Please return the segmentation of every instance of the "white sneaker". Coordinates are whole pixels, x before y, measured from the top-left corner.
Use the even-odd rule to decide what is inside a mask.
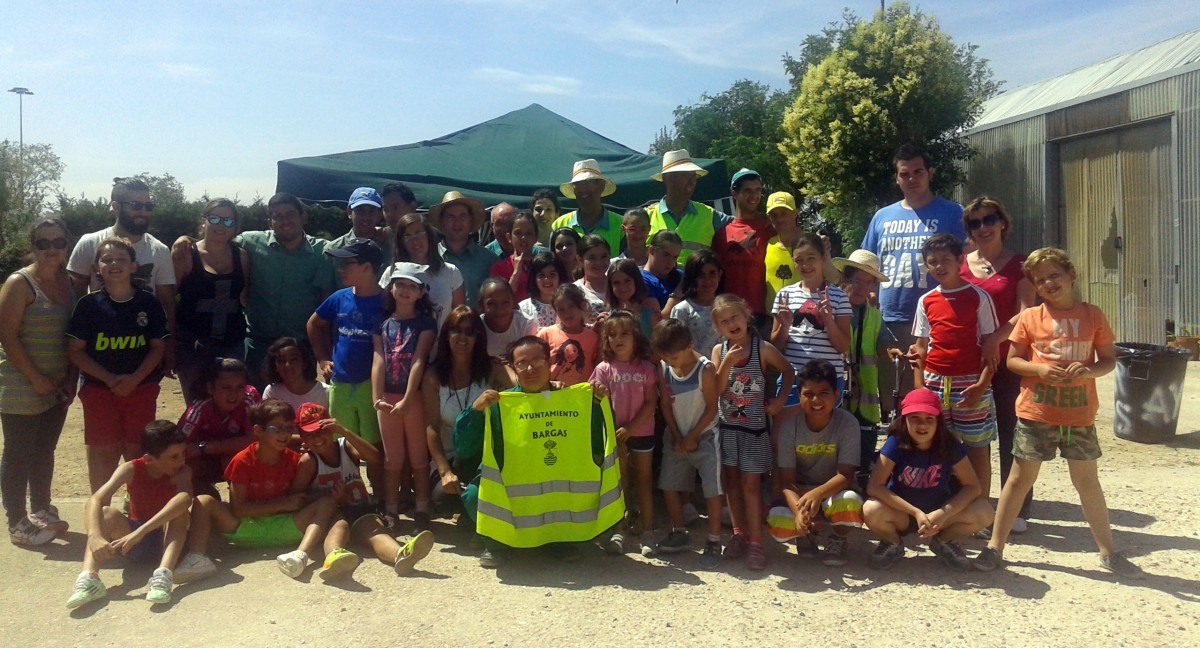
[[[300,577],[309,564],[309,559],[306,553],[300,550],[297,550],[277,556],[276,561],[277,565],[281,571],[289,577],[295,579]]]
[[[1011,529],[1011,533],[1016,534],[1021,534],[1026,533],[1028,529],[1027,521],[1024,518],[1018,517],[1015,519]]]
[[[204,554],[193,552],[186,555],[180,560],[173,572],[173,581],[177,583],[194,582],[212,575],[217,571],[216,565]]]
[[[74,609],[91,602],[104,598],[107,592],[106,588],[98,577],[87,573],[81,573],[77,578],[71,595],[66,605],[68,609]]]

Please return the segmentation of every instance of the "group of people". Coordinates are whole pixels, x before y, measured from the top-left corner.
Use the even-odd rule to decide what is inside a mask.
[[[930,192],[931,161],[918,146],[905,145],[892,160],[903,199],[875,213],[860,250],[831,260],[826,239],[801,230],[794,197],[781,191],[763,198],[763,177],[747,168],[731,176],[732,217],[691,199],[702,169],[683,150],[668,152],[656,178],[666,187],[663,200],[619,215],[601,201],[617,189],[595,160],[578,161],[558,191],[538,190],[523,211],[505,202],[492,208],[453,190],[424,213],[403,184],[357,188],[348,200],[349,233],[331,242],[305,233],[305,206],[289,193],[268,200],[269,231],[240,231],[236,205],[221,198],[205,205],[198,235],[164,244],[148,232],[155,205],[144,182],[118,177],[112,191],[113,226],[81,237],[72,250],[66,223],[47,217],[31,227],[32,262],[9,277],[0,292],[0,418],[3,424],[2,499],[14,545],[44,545],[68,529],[50,499],[55,448],[71,401],[82,402],[91,496],[84,513],[88,544],[69,608],[104,597],[97,566],[116,555],[158,561],[145,595],[152,603],[169,603],[172,586],[216,572],[207,548],[214,528],[237,546],[295,548],[277,557],[278,568],[295,579],[316,559],[322,579],[341,578],[359,565],[355,542],[404,575],[431,550],[431,518],[456,515],[480,549],[480,565],[496,568],[514,547],[543,547],[562,560],[579,556],[579,542],[594,540],[610,554],[692,551],[688,527],[698,484],[708,519],[698,564],[744,559],[750,570],[767,567],[766,535],[833,566],[847,562],[847,536],[863,527],[880,540],[868,564],[885,569],[905,554],[904,535],[915,532],[953,569],[1000,568],[1007,536],[1024,531],[1039,463],[1063,454],[1106,567],[1126,577],[1141,573],[1114,545],[1096,469],[1095,378],[1113,369],[1113,338],[1101,311],[1074,298],[1075,267],[1063,251],[1045,247],[1026,257],[1004,248],[1012,223],[999,201],[983,196],[962,207]],[[187,405],[177,422],[155,419],[160,380],[176,375]],[[999,438],[1002,492],[995,512],[990,504],[991,443]],[[971,560],[958,542],[974,533],[988,538],[988,546]],[[655,537],[655,490],[661,491],[669,527]],[[560,214],[558,193],[575,201],[578,209]],[[878,432],[894,411],[878,452]],[[124,487],[124,506],[110,501]]]

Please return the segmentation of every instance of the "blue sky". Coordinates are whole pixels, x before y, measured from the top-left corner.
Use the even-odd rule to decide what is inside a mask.
[[[276,160],[400,144],[440,136],[536,102],[634,149],[644,150],[675,109],[745,77],[781,88],[788,83],[779,60],[785,51],[797,54],[802,37],[839,18],[845,6],[864,16],[878,8],[877,2],[643,0],[574,3],[527,0],[465,0],[454,2],[103,2],[4,0],[0,29],[0,90],[23,85],[36,94],[25,98],[25,141],[50,143],[66,165],[61,187],[70,195],[107,196],[114,175],[169,172],[182,181],[191,197],[226,195],[246,201],[273,193]],[[1009,90],[1200,27],[1200,3],[1184,0],[1060,2],[1021,0],[994,2],[937,0],[917,3],[959,43],[975,43]],[[0,139],[18,140],[17,96],[0,94]]]

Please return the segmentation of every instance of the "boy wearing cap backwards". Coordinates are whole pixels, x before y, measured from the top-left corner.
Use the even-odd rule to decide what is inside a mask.
[[[763,183],[760,175],[751,169],[743,168],[732,176],[731,192],[736,208],[734,220],[715,232],[711,246],[721,263],[728,291],[744,299],[750,307],[755,319],[755,326],[761,329],[767,320],[766,285],[762,278],[766,275],[765,256],[772,232],[770,223],[759,210],[762,200]]]
[[[348,202],[348,216],[352,225],[350,231],[330,242],[326,250],[346,247],[360,239],[371,240],[379,246],[384,260],[390,261],[392,257],[392,237],[389,230],[381,225],[384,217],[384,200],[375,189],[368,187],[358,187],[352,194]],[[377,279],[383,272],[383,262],[376,266]]]
[[[373,509],[358,467],[360,462],[376,468],[382,466],[382,453],[371,444],[338,423],[323,406],[313,403],[304,403],[297,412],[296,421],[302,439],[309,450],[300,460],[297,481],[308,485],[308,492],[314,497],[330,496],[337,502],[338,511],[324,541],[326,558],[318,576],[327,581],[352,572],[359,562],[359,556],[344,548],[351,538],[367,544],[381,561],[392,565],[398,576],[412,573],[416,563],[428,554],[434,542],[433,533],[427,530],[420,532],[402,547],[387,531],[381,518]]]
[[[766,247],[764,259],[766,282],[766,295],[765,308],[769,310],[774,303],[776,294],[784,287],[800,280],[791,252],[797,243],[802,232],[797,222],[797,211],[794,198],[789,192],[773,192],[767,199],[766,210],[770,224],[776,235],[770,239]]]
[[[285,402],[269,399],[254,406],[249,413],[255,441],[235,456],[226,467],[225,476],[230,486],[230,503],[226,504],[209,495],[200,495],[195,501],[188,538],[188,552],[177,569],[180,579],[194,580],[213,574],[217,568],[205,554],[213,525],[234,545],[248,547],[271,547],[298,544],[297,550],[278,555],[276,565],[289,577],[298,578],[310,563],[309,556],[318,551],[336,504],[331,497],[313,498],[306,493],[307,484],[297,479],[300,455],[287,446],[296,431],[293,408]]]
[[[192,502],[191,470],[185,465],[186,437],[172,421],[158,420],[146,426],[141,436],[142,456],[119,465],[110,478],[89,499],[85,507],[87,538],[83,566],[67,604],[70,610],[104,597],[108,592],[98,576],[99,564],[120,555],[139,562],[157,560],[159,565],[148,581],[146,600],[154,604],[170,603],[174,575],[172,570],[182,552],[187,535],[189,508]],[[118,508],[105,505],[122,485],[129,495],[129,516],[124,515]]]
[[[928,272],[938,285],[918,300],[912,332],[917,341],[914,347],[919,360],[915,375],[915,388],[923,387],[939,395],[948,428],[967,446],[971,464],[981,484],[983,497],[988,497],[991,478],[991,461],[990,444],[999,434],[990,384],[995,369],[983,361],[982,343],[998,326],[994,305],[986,292],[963,279],[958,272],[964,261],[962,242],[952,234],[942,233],[931,236],[921,249]]]
[[[973,567],[986,572],[1004,566],[1003,553],[1005,543],[1026,495],[1038,477],[1042,462],[1052,460],[1058,451],[1067,461],[1071,480],[1080,497],[1083,512],[1101,554],[1101,564],[1116,575],[1132,578],[1141,578],[1144,572],[1114,546],[1105,498],[1097,474],[1097,459],[1102,456],[1093,422],[1099,407],[1094,380],[1115,368],[1114,335],[1099,307],[1074,299],[1075,268],[1066,252],[1053,248],[1042,248],[1031,253],[1023,265],[1024,274],[1034,285],[1043,303],[1021,312],[1008,339],[1012,342],[1007,360],[1009,370],[1023,377],[1016,407],[1018,418],[1013,447],[1014,463],[1010,477],[1002,489],[988,546],[977,556]]]
[[[372,395],[371,374],[373,358],[372,333],[386,317],[384,309],[384,292],[377,282],[384,260],[381,249],[374,242],[364,239],[355,239],[344,247],[324,251],[337,265],[337,271],[345,288],[336,291],[321,304],[310,317],[307,324],[308,337],[323,378],[329,385],[329,408],[333,417],[368,442],[382,450],[381,433]],[[372,485],[383,484],[383,473],[378,465],[368,466],[368,475]]]

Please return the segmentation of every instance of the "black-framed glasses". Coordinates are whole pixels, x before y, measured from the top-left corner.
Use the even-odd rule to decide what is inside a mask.
[[[155,208],[155,202],[125,201],[121,201],[121,204],[133,211],[143,211],[152,212]]]
[[[967,220],[967,226],[968,230],[973,231],[977,230],[984,226],[991,227],[1001,221],[1001,215],[993,213],[978,219],[971,219]]]
[[[227,228],[233,228],[236,224],[236,217],[232,216],[221,216],[214,213],[207,214],[207,222],[212,225],[221,225]]]
[[[61,237],[54,239],[39,239],[34,241],[34,248],[39,251],[44,251],[52,249],[61,250],[65,250],[68,246],[67,238]]]

